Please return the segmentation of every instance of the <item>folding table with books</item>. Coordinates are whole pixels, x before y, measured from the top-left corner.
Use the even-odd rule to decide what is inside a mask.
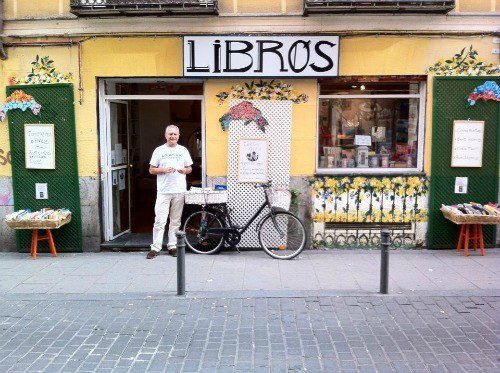
[[[495,225],[500,224],[500,215],[486,215],[464,214],[459,214],[442,207],[441,210],[445,218],[460,226],[460,230],[456,250],[459,251],[463,248],[463,255],[468,257],[469,242],[472,241],[474,252],[479,245],[480,255],[485,256],[482,225]]]
[[[6,223],[10,228],[17,229],[28,229],[32,230],[32,234],[30,254],[34,260],[36,259],[38,246],[39,241],[47,240],[50,251],[55,257],[57,254],[55,244],[51,230],[56,229],[70,222],[71,220],[71,213],[67,213],[53,218],[42,219],[16,220],[10,220],[6,219]],[[45,230],[45,234],[39,234],[39,230]]]

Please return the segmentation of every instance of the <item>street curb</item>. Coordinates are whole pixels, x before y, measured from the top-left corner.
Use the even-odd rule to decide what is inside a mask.
[[[177,296],[175,291],[148,293],[55,293],[30,294],[20,293],[5,293],[0,295],[0,300],[15,301],[108,301],[131,300],[150,300],[173,299],[212,299],[275,298],[299,298],[322,297],[369,297],[392,298],[404,297],[408,298],[419,297],[500,297],[500,290],[492,289],[494,290],[468,290],[446,291],[427,291],[393,292],[385,295],[376,292],[356,291],[321,290],[319,291],[294,290],[286,291],[281,290],[271,291],[265,291],[259,290],[253,291],[206,291],[202,292],[198,291],[191,292],[187,291],[185,296]]]

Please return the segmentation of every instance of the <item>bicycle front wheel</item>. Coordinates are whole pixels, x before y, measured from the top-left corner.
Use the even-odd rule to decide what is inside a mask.
[[[200,211],[192,214],[188,217],[184,225],[184,229],[186,236],[186,243],[189,248],[196,253],[203,254],[212,254],[218,251],[223,242],[223,234],[208,233],[210,228],[222,228],[223,226],[220,219],[213,213],[206,211]]]
[[[262,247],[265,252],[272,257],[278,259],[291,259],[297,256],[305,248],[306,238],[305,229],[301,221],[294,215],[288,212],[282,211],[266,217],[263,222],[259,230],[259,240]]]

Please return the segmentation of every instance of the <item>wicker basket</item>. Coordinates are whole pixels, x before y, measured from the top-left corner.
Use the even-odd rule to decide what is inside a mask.
[[[185,204],[195,204],[199,205],[210,204],[216,204],[227,203],[227,190],[220,191],[216,191],[210,190],[203,191],[199,190],[191,191],[185,193]]]
[[[496,215],[477,215],[457,214],[451,211],[441,208],[441,210],[445,218],[451,221],[456,224],[474,224],[495,225],[500,224],[500,216]]]
[[[5,222],[10,228],[17,229],[56,229],[70,222],[71,220],[71,213],[65,218],[60,220],[58,219],[31,220],[23,220],[19,221],[11,220],[5,220]]]
[[[268,195],[270,199],[271,205],[271,206],[283,209],[288,211],[290,207],[291,199],[291,193],[286,189],[278,188],[274,188],[270,190]]]

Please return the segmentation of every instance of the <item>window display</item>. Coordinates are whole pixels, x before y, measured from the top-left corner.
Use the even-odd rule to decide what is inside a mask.
[[[417,169],[419,137],[420,82],[401,82],[394,84],[383,82],[373,82],[360,84],[330,83],[320,87],[319,106],[318,171],[329,171],[348,168],[363,169],[382,169],[386,168],[409,169]],[[353,172],[356,170],[343,170]]]

